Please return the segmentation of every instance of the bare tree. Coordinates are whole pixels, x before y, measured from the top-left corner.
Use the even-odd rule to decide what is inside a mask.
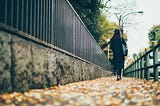
[[[136,4],[135,0],[111,0],[109,4],[109,14],[111,15],[108,15],[109,18],[114,19],[116,23],[119,27],[123,27],[124,28],[130,25],[131,25],[132,17],[130,16],[134,16],[137,15],[132,13],[138,13],[141,11],[138,11],[134,8],[136,8]]]

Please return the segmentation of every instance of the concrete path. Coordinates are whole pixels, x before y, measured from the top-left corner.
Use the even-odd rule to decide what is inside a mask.
[[[115,77],[107,77],[105,78],[101,78],[93,80],[78,82],[73,83],[62,86],[61,85],[57,87],[57,86],[46,89],[41,89],[31,90],[27,92],[21,93],[15,92],[11,94],[6,94],[0,95],[0,106],[160,106],[160,82],[154,82],[131,78],[124,78],[117,82]]]

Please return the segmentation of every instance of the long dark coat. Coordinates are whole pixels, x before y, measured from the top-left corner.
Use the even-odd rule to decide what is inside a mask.
[[[110,47],[113,53],[113,58],[112,63],[114,67],[114,70],[122,70],[120,69],[124,68],[124,57],[122,49],[122,43],[121,42],[125,43],[126,46],[126,43],[124,39],[119,37],[115,37],[117,38],[112,38],[110,44],[111,42]]]

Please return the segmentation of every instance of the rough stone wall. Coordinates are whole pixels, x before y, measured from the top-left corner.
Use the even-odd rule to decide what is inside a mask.
[[[112,73],[108,71],[103,70],[95,65],[87,63],[84,62],[73,57],[67,55],[63,53],[37,44],[30,41],[28,41],[19,37],[18,36],[7,33],[0,30],[0,93],[16,91],[20,91],[21,92],[36,88],[43,88],[58,85],[63,85],[68,83],[86,80],[90,80],[101,77],[110,76],[112,75]]]
[[[11,35],[4,33],[0,32],[0,92],[12,91],[11,76],[10,69],[11,71],[11,45],[10,47],[11,43]]]

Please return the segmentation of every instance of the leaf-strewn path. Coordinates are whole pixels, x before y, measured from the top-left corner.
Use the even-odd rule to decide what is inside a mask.
[[[15,92],[11,94],[6,94],[0,95],[0,106],[138,106],[160,106],[160,82],[155,83],[151,81],[146,81],[138,79],[130,78],[124,78],[120,81],[116,81],[114,77],[109,77],[105,78],[101,78],[93,80],[87,81],[77,82],[65,85],[65,86],[52,87],[47,89],[35,90],[31,90],[27,92],[21,93]]]

